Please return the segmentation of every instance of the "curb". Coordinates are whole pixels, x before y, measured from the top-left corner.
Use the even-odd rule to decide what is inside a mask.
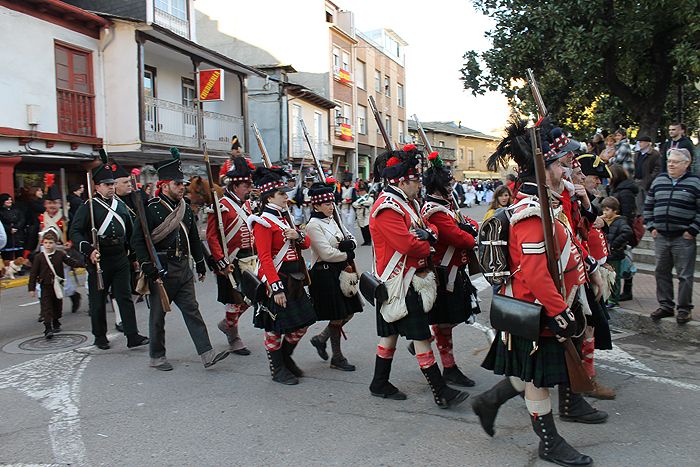
[[[621,308],[609,310],[611,327],[612,326],[644,334],[657,336],[687,343],[691,342],[696,344],[700,344],[700,321],[691,321],[683,325],[678,325],[674,318],[665,318],[659,321],[653,321],[648,314],[637,311]]]
[[[29,279],[29,275],[27,275],[14,279],[6,279],[0,280],[0,289],[9,289],[11,288],[27,286]],[[75,270],[77,275],[82,275],[87,271],[83,268],[76,268]]]

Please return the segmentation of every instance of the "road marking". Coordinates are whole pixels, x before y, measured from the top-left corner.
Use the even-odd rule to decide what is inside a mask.
[[[23,307],[35,305],[41,303],[38,301],[39,300],[23,304],[18,305],[19,307]]]
[[[594,357],[596,361],[602,360],[636,369],[646,373],[656,373],[654,369],[649,368],[637,359],[616,345],[613,345],[613,350],[596,351]]]
[[[648,375],[630,370],[621,369],[617,367],[613,367],[603,364],[595,364],[596,368],[603,369],[616,373],[620,373],[632,376],[636,378],[648,381],[675,386],[679,388],[699,392],[700,390],[700,386],[693,384],[675,380],[674,379],[658,376]],[[599,358],[597,352],[595,358]]]

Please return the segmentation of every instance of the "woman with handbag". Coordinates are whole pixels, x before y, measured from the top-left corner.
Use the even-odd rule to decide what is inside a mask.
[[[520,185],[510,219],[508,247],[508,262],[511,275],[492,300],[491,321],[498,332],[482,365],[497,374],[509,377],[475,398],[472,405],[485,431],[493,437],[495,420],[499,407],[508,400],[523,392],[526,406],[530,414],[533,430],[540,439],[539,458],[561,465],[591,465],[593,460],[574,449],[558,433],[553,418],[549,388],[559,385],[569,388],[569,378],[564,346],[559,342],[581,331],[582,323],[578,322],[572,310],[579,307],[579,298],[587,275],[582,257],[569,232],[559,220],[554,219],[554,234],[559,246],[559,259],[565,293],[562,297],[549,272],[542,220],[542,208],[537,197],[537,181],[534,168],[534,158],[524,122],[517,121],[508,128],[506,137],[489,161],[492,168],[511,159],[519,166]],[[569,153],[577,143],[564,138],[559,141],[556,149],[543,148],[548,184],[554,185],[562,178],[563,170],[560,159]],[[589,407],[583,398],[568,391],[565,403],[567,412],[560,412],[561,420],[569,419],[568,410],[575,411],[579,417],[575,420],[589,423],[602,423],[608,415]],[[525,329],[534,327],[534,333],[523,333]],[[531,317],[526,323],[523,319],[526,315]],[[563,296],[572,299],[569,303]]]
[[[377,301],[377,332],[380,339],[376,356],[374,376],[369,390],[373,396],[403,401],[407,396],[389,382],[392,361],[399,335],[413,341],[419,365],[432,390],[435,403],[442,408],[454,407],[466,399],[468,394],[448,387],[436,362],[431,346],[428,313],[433,306],[437,290],[435,275],[429,265],[431,246],[436,240],[435,229],[421,219],[414,202],[421,189],[420,176],[417,170],[419,152],[414,145],[407,145],[401,150],[382,155],[375,160],[374,174],[381,174],[388,184],[375,203],[370,213],[370,228],[374,245],[375,259],[374,270],[386,287],[388,299],[383,302]]]
[[[329,324],[321,333],[311,338],[310,342],[323,360],[327,360],[326,342],[330,339],[332,352],[330,368],[345,371],[355,371],[355,366],[349,363],[341,352],[341,340],[342,328],[352,317],[354,313],[362,312],[363,305],[357,289],[358,277],[357,272],[353,270],[356,244],[354,238],[349,234],[347,238],[334,219],[334,187],[332,178],[325,183],[315,183],[309,188],[312,210],[311,218],[306,227],[306,232],[312,251],[311,283],[309,289],[316,314],[317,320],[328,320]]]
[[[435,246],[434,263],[438,272],[438,286],[436,302],[429,314],[429,319],[443,365],[443,376],[446,382],[471,388],[476,383],[461,372],[454,359],[452,329],[461,323],[468,322],[471,316],[480,312],[478,305],[477,291],[470,281],[467,269],[468,263],[468,254],[475,246],[475,236],[478,226],[477,222],[469,223],[465,218],[463,223],[459,222],[450,198],[451,186],[453,178],[450,170],[444,164],[436,151],[428,156],[430,167],[424,172],[423,181],[427,194],[426,201],[421,210],[421,215],[424,220],[436,227],[438,240]]]
[[[298,378],[304,374],[291,358],[292,353],[310,325],[316,321],[316,316],[309,297],[304,289],[306,279],[306,266],[299,250],[309,248],[309,240],[295,228],[287,209],[287,192],[291,190],[283,179],[290,176],[280,168],[270,168],[258,167],[253,175],[253,181],[260,194],[260,216],[249,216],[248,224],[253,233],[260,263],[258,276],[262,282],[267,284],[268,295],[255,306],[254,326],[265,330],[265,346],[268,356],[273,381],[287,385],[298,384]]]

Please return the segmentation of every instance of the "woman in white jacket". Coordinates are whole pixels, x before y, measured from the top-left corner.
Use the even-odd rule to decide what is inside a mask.
[[[326,342],[330,339],[332,351],[331,368],[346,371],[355,371],[355,366],[350,364],[342,354],[340,343],[343,326],[352,318],[353,314],[362,311],[362,302],[357,290],[358,276],[349,265],[354,261],[356,244],[352,235],[346,239],[333,217],[335,205],[333,185],[316,183],[309,189],[312,208],[311,218],[306,227],[306,234],[311,243],[312,255],[310,274],[311,282],[309,289],[318,320],[328,320],[329,324],[321,333],[311,338],[311,344],[316,348],[319,355],[323,360],[327,360]]]
[[[355,210],[357,223],[361,231],[363,238],[363,246],[371,245],[371,236],[369,228],[370,211],[374,203],[374,199],[370,193],[368,193],[368,188],[366,182],[362,181],[358,185],[358,189],[359,197],[352,205]]]

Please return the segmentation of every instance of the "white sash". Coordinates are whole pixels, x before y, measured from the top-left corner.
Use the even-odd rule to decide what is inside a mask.
[[[392,193],[386,193],[385,197],[390,197],[402,207],[405,211],[409,213],[410,218],[411,217],[412,221],[419,225],[421,220],[419,216],[414,209],[409,206],[401,197],[397,196]]]
[[[112,219],[116,219],[121,225],[126,234],[126,229],[125,224],[122,218],[117,214],[115,210],[117,209],[118,203],[116,196],[112,200],[111,206],[109,206],[99,198],[92,198],[104,207],[107,211],[107,215],[99,228],[97,232],[98,236],[102,236],[106,231],[110,224]]]
[[[281,265],[291,245],[290,239],[287,239],[280,250],[277,254],[273,260],[274,266],[277,271],[279,271]],[[279,226],[283,230],[292,228],[284,221],[279,220],[277,217],[269,213],[265,212],[260,216]]]
[[[59,236],[59,242],[63,242],[63,231],[59,228],[58,223],[64,217],[62,208],[57,211],[56,215],[52,217],[45,212],[43,214],[43,221],[42,232],[46,231],[47,228],[51,228],[55,229],[55,233]]]
[[[62,279],[57,275],[53,265],[46,251],[43,249],[43,254],[48,264],[48,265],[54,276],[53,283],[54,292],[57,299],[62,299],[64,295],[63,292],[63,283],[66,279]]]

